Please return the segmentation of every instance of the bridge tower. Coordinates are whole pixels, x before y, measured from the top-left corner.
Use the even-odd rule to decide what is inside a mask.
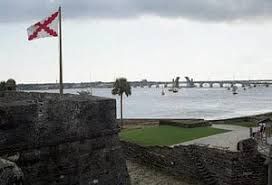
[[[186,81],[186,86],[189,87],[195,87],[193,80],[193,78],[191,79],[187,76],[185,77]],[[200,85],[201,87],[201,84]]]

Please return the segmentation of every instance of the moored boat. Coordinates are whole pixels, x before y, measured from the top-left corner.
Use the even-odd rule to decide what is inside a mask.
[[[234,95],[238,94],[237,91],[238,87],[237,89],[237,86],[233,86],[232,89],[232,94]]]

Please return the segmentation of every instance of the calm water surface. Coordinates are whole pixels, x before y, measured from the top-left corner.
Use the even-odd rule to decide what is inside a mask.
[[[124,99],[124,112],[123,114],[125,118],[194,118],[217,119],[235,117],[256,114],[268,112],[272,112],[272,88],[258,87],[256,88],[252,88],[245,91],[241,88],[238,89],[238,94],[234,95],[228,90],[224,88],[186,88],[182,89],[176,94],[166,91],[165,97],[161,95],[162,88],[132,88],[132,95]],[[93,89],[93,94],[96,96],[101,96],[105,97],[116,98],[117,102],[117,115],[119,118],[119,97],[111,95],[111,88],[102,88],[100,89]],[[65,89],[63,92],[76,94],[79,89]],[[47,92],[59,92],[56,90],[47,90]]]

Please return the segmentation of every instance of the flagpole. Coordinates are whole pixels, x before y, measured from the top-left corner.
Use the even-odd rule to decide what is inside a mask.
[[[59,6],[59,11],[58,9],[59,13],[59,65],[60,75],[59,79],[60,77],[59,82],[60,94],[62,97],[63,93],[63,77],[62,62],[62,31],[61,22],[62,18],[61,13],[61,6]]]

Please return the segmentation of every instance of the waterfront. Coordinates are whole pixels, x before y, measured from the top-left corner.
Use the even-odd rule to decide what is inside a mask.
[[[132,88],[132,95],[127,98],[125,96],[124,107],[124,117],[127,118],[193,118],[216,119],[236,117],[264,113],[272,111],[272,88],[258,87],[256,88],[252,88],[245,91],[241,88],[238,89],[238,95],[234,95],[229,91],[224,88],[186,88],[182,89],[176,94],[166,91],[165,97],[161,95],[161,89],[155,88]],[[117,115],[119,118],[119,97],[111,95],[111,88],[98,88],[93,90],[93,94],[96,96],[108,97],[117,99]],[[64,92],[74,94],[83,89],[65,89]],[[48,90],[45,92],[58,92],[58,90]]]

